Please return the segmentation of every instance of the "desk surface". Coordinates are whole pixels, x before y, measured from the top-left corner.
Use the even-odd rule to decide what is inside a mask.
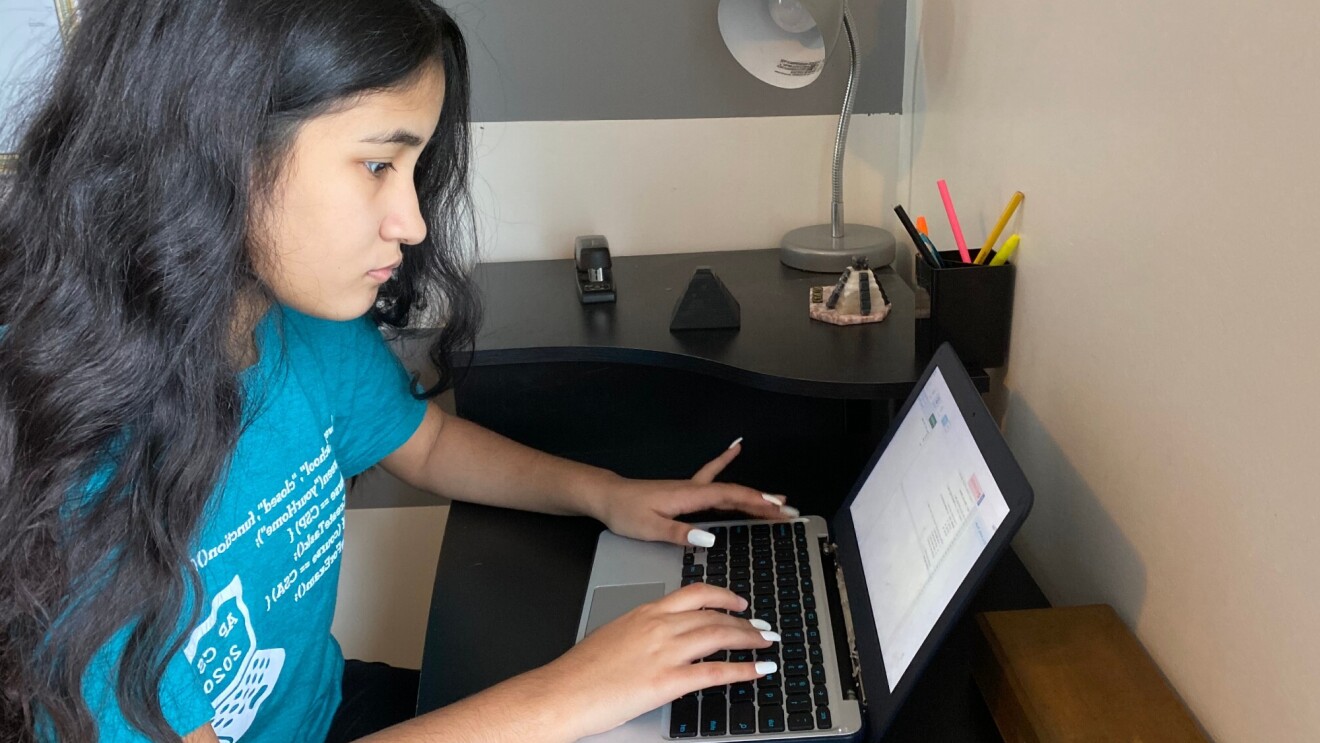
[[[572,260],[480,264],[475,274],[486,310],[474,360],[475,366],[563,361],[630,363],[698,372],[762,390],[835,399],[888,399],[905,397],[927,361],[916,352],[914,293],[890,268],[879,272],[879,281],[894,307],[882,323],[842,327],[810,320],[807,307],[810,286],[832,286],[837,276],[805,273],[781,265],[775,249],[763,250],[615,257],[612,269],[618,297],[616,304],[582,305],[578,299]],[[740,304],[742,328],[736,331],[669,332],[672,311],[697,266],[711,266]]]

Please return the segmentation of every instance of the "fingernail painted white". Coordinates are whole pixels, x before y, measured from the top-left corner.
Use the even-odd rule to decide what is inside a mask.
[[[693,529],[688,532],[687,539],[690,544],[696,546],[709,548],[714,546],[715,542],[715,535],[705,530],[697,529]]]

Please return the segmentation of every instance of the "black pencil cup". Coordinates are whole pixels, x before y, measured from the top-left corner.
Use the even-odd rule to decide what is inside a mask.
[[[918,332],[919,350],[928,356],[943,342],[949,342],[966,365],[984,368],[995,368],[1004,364],[1007,353],[1011,320],[1015,268],[1011,263],[995,267],[962,263],[958,251],[940,251],[943,268],[934,268],[919,257],[916,263],[916,281],[930,296],[930,318],[925,333]]]

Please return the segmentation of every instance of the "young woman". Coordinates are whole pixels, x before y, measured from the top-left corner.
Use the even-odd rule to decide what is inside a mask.
[[[408,483],[457,499],[552,513],[591,515],[624,536],[686,544],[709,538],[674,518],[714,506],[768,518],[791,512],[780,499],[712,480],[740,450],[735,445],[687,482],[635,481],[535,452],[451,416],[427,401],[451,381],[450,353],[471,342],[476,308],[463,267],[469,149],[467,68],[463,40],[448,15],[428,0],[87,0],[49,95],[30,119],[0,217],[0,740],[315,741],[370,733],[382,723],[361,721],[362,673],[349,673],[330,631],[343,535],[344,479],[377,464]],[[742,610],[744,601],[724,589],[695,584],[640,608],[600,630],[556,661],[449,707],[380,731],[378,740],[569,740],[604,730],[694,689],[756,678],[753,663],[692,663],[720,648],[765,648],[774,638],[754,624],[711,609]],[[415,326],[421,313],[445,319],[433,355],[442,384],[421,391],[389,353],[379,331]]]

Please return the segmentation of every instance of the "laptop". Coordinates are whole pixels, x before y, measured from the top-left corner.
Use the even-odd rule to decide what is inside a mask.
[[[638,606],[698,580],[730,588],[749,599],[749,610],[737,616],[767,620],[783,639],[768,649],[724,651],[702,662],[775,660],[779,670],[754,682],[711,688],[693,693],[588,740],[630,743],[717,737],[763,740],[820,741],[878,739],[892,722],[920,674],[1026,518],[1033,503],[1033,492],[955,352],[945,343],[935,354],[838,512],[828,521],[817,515],[781,521],[723,521],[700,524],[718,539],[711,549],[641,542],[604,532],[599,539],[577,636],[579,641],[596,628]]]

